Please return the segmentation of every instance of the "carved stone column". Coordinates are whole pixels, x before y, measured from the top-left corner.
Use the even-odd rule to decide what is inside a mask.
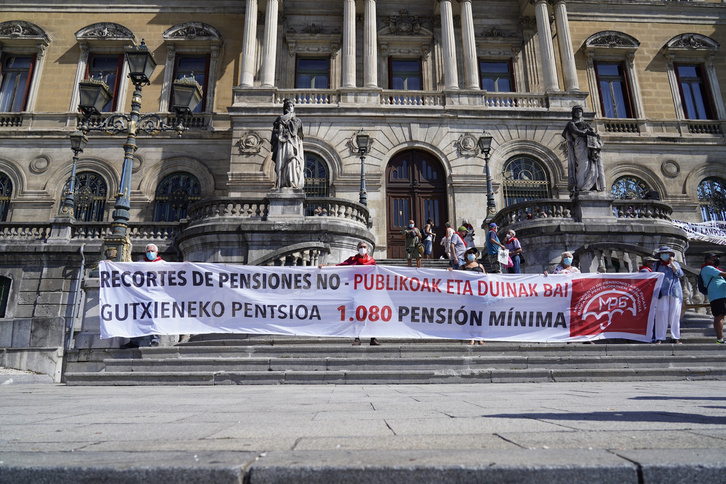
[[[244,29],[242,61],[241,86],[251,88],[254,84],[256,46],[257,26],[258,4],[257,0],[246,0],[245,22]]]
[[[378,72],[377,65],[378,61],[377,46],[377,27],[376,0],[365,0],[365,16],[364,49],[364,83],[365,87],[378,87]]]
[[[343,40],[342,71],[342,88],[351,88],[356,87],[356,9],[355,0],[344,0],[344,21]]]
[[[543,73],[545,92],[559,91],[559,86],[558,82],[552,37],[552,33],[550,27],[547,0],[531,0],[535,6],[536,20],[542,58],[541,63]]]
[[[570,32],[565,0],[555,0],[554,7],[556,24],[561,58],[563,63],[563,73],[565,88],[568,91],[579,90],[574,54]]]
[[[277,52],[277,35],[278,13],[278,0],[267,0],[267,6],[265,24],[265,29],[262,64],[261,83],[262,87],[273,87],[275,83],[275,72]]]
[[[467,89],[479,89],[479,76],[475,37],[472,8],[471,0],[461,0],[462,32],[463,46],[465,69],[465,81]]]
[[[458,89],[458,79],[454,30],[453,14],[451,0],[442,0],[440,6],[441,21],[442,41],[442,51],[444,67],[444,77],[445,89],[450,90],[454,90]]]

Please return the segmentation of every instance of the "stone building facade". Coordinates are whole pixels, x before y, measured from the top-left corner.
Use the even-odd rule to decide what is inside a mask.
[[[56,0],[4,1],[0,7],[0,246],[0,282],[3,299],[0,347],[11,348],[53,347],[73,346],[84,311],[78,277],[99,259],[121,183],[124,136],[93,133],[78,159],[74,219],[58,216],[67,191],[73,155],[67,138],[80,125],[78,82],[89,77],[103,78],[114,94],[97,123],[110,113],[130,111],[132,89],[123,57],[124,46],[145,42],[159,65],[144,90],[141,110],[175,122],[171,107],[174,79],[192,75],[203,87],[203,98],[181,140],[168,133],[139,137],[132,170],[130,235],[136,260],[148,241],[159,245],[166,259],[249,264],[312,264],[344,258],[361,238],[374,245],[377,259],[402,258],[401,228],[412,218],[421,226],[431,217],[441,235],[445,221],[459,226],[465,218],[477,228],[476,244],[482,245],[485,223],[493,219],[518,229],[529,252],[530,271],[540,270],[555,261],[563,249],[577,251],[587,269],[625,270],[660,243],[674,245],[685,258],[696,248],[670,221],[724,220],[723,190],[726,185],[726,110],[723,99],[726,86],[726,4],[720,0],[687,1],[443,0],[401,3],[382,0],[211,0],[202,4],[190,0],[87,2],[82,5]],[[607,193],[588,200],[571,198],[562,133],[574,105],[583,105],[588,120],[603,137]],[[269,142],[273,120],[281,114],[283,99],[292,99],[305,128],[306,194],[273,194],[275,177]],[[371,149],[361,158],[355,137],[362,130],[371,137]],[[485,132],[493,138],[486,158],[476,145]],[[487,207],[487,163],[494,206]]]

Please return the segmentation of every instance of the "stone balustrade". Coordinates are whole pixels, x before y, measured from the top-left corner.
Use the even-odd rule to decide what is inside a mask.
[[[33,240],[46,241],[51,235],[51,223],[19,222],[2,222],[0,225],[0,240],[10,241],[13,240],[26,241]]]
[[[229,197],[217,197],[203,200],[195,203],[190,206],[188,210],[187,219],[191,224],[211,218],[225,217],[244,218],[264,218],[267,214],[270,205],[264,200],[260,199],[251,199],[247,200]]]
[[[380,96],[380,104],[383,106],[422,106],[427,107],[446,105],[444,93],[439,91],[412,91],[390,90],[384,90]]]
[[[322,209],[321,215],[349,220],[368,226],[369,222],[369,213],[367,207],[359,203],[343,199],[331,197],[323,197],[319,198],[308,198],[304,203],[305,214],[312,216],[320,216],[315,211],[318,206]]]
[[[657,219],[671,221],[672,208],[669,204],[655,200],[615,200],[613,203],[613,209],[614,215],[618,218]]]
[[[275,93],[274,98],[276,104],[281,104],[286,99],[290,99],[297,105],[323,105],[338,104],[340,96],[337,90],[311,89],[297,89],[293,90],[280,90]]]
[[[544,94],[538,94],[511,92],[487,92],[485,91],[481,93],[483,105],[489,108],[500,109],[544,109],[548,108],[548,97]]]
[[[529,220],[533,220],[549,218],[572,219],[573,202],[569,200],[551,199],[536,199],[511,205],[499,211],[492,221],[502,228],[509,225]]]

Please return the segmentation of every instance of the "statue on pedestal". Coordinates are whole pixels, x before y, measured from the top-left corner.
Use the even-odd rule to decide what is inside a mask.
[[[571,191],[603,191],[605,187],[604,169],[601,154],[601,150],[603,146],[603,140],[583,118],[583,108],[575,105],[572,109],[572,118],[561,135],[567,140],[568,170],[569,177],[568,184]]]
[[[275,120],[271,137],[272,158],[275,163],[277,177],[276,184],[276,189],[287,188],[303,189],[305,181],[304,177],[305,161],[303,146],[303,124],[295,115],[293,102],[286,98],[283,102],[284,114]]]

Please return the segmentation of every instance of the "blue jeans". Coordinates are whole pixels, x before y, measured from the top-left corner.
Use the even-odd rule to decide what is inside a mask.
[[[519,255],[516,255],[511,257],[514,266],[506,268],[508,273],[517,274],[521,274],[520,259]]]
[[[458,268],[466,264],[462,258],[457,258],[458,262],[454,262],[454,260],[450,260],[450,263],[453,269],[456,270],[457,270]]]

